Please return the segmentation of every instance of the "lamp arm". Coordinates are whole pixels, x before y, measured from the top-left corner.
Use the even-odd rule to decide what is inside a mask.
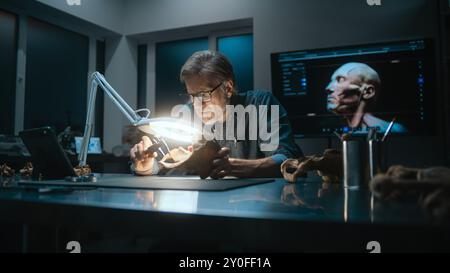
[[[81,167],[86,166],[86,161],[88,150],[89,143],[92,132],[93,126],[93,122],[97,89],[98,85],[107,94],[112,101],[134,126],[138,126],[148,124],[149,122],[148,116],[150,115],[150,110],[146,109],[133,110],[126,102],[111,86],[106,80],[102,74],[98,72],[94,72],[91,76],[91,80],[90,89],[88,100],[88,108],[85,127],[83,139],[81,148],[80,153],[78,157],[79,165]],[[146,117],[142,117],[136,113],[146,111],[147,113]]]

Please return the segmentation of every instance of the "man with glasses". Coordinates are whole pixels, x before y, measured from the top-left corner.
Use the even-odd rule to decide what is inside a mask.
[[[225,56],[218,52],[207,50],[194,53],[186,62],[181,69],[180,78],[186,87],[186,92],[191,101],[188,105],[204,124],[220,124],[225,127],[228,116],[227,106],[237,106],[241,105],[245,108],[250,105],[257,107],[275,105],[279,106],[279,128],[271,128],[278,133],[279,139],[276,149],[269,151],[262,149],[262,141],[249,139],[243,140],[238,138],[217,140],[218,144],[222,147],[217,153],[213,162],[213,168],[209,177],[216,179],[227,176],[244,177],[281,177],[280,166],[286,158],[299,158],[302,154],[301,150],[294,142],[286,110],[280,105],[271,92],[263,91],[250,91],[238,93],[235,87],[235,79],[232,66]],[[143,137],[142,141],[134,146],[130,152],[136,175],[150,175],[155,174],[154,168],[155,162],[154,155],[144,151],[152,144],[147,137]],[[246,132],[248,132],[249,123],[245,122]],[[270,119],[266,123],[270,127]]]

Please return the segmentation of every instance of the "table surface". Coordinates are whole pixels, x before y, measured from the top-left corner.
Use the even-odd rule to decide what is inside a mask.
[[[282,179],[277,179],[273,182],[223,191],[142,190],[107,188],[76,188],[58,187],[54,188],[19,186],[14,182],[0,188],[0,222],[8,222],[31,228],[41,226],[49,227],[58,230],[104,234],[107,247],[83,243],[84,249],[91,252],[104,251],[124,251],[120,243],[110,244],[110,234],[125,234],[134,238],[150,238],[153,245],[149,248],[145,242],[142,251],[170,252],[191,251],[207,252],[211,251],[240,252],[354,252],[367,251],[367,243],[374,240],[381,243],[383,252],[450,252],[450,230],[447,225],[437,224],[428,217],[416,201],[385,201],[374,198],[368,189],[345,189],[342,184],[323,184],[319,177],[310,177],[291,184]],[[115,175],[107,174],[98,179],[123,179],[124,184],[135,179],[133,175]],[[33,251],[34,247],[22,248],[24,252]],[[156,178],[146,177],[150,182]],[[34,246],[41,249],[40,243]]]
[[[273,182],[224,191],[144,190],[97,188],[92,189],[59,187],[49,188],[41,188],[17,186],[0,187],[0,203],[10,201],[32,204],[43,204],[79,206],[115,209],[155,213],[173,213],[195,215],[277,220],[281,219],[285,220],[317,222],[358,223],[368,224],[375,223],[383,224],[422,225],[429,225],[430,221],[425,213],[419,206],[417,202],[383,201],[373,197],[369,189],[346,189],[340,184],[332,184],[322,183],[319,177],[301,179],[295,184],[288,183],[282,179],[277,179]],[[126,182],[136,178],[131,175],[120,175],[104,174],[98,179],[119,178]],[[153,177],[146,177],[150,182]]]

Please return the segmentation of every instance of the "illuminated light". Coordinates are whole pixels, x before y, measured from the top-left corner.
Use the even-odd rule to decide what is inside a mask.
[[[187,143],[193,143],[197,142],[200,138],[200,132],[189,124],[179,119],[171,118],[156,118],[154,119],[150,119],[149,125],[144,125],[139,127],[139,130],[149,134],[155,135],[156,137],[160,137],[180,142]]]

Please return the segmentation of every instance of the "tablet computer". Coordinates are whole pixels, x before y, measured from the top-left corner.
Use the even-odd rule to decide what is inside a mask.
[[[38,178],[41,174],[44,179],[62,179],[68,176],[76,176],[72,165],[61,145],[59,143],[53,129],[49,127],[40,128],[25,130],[19,133],[19,135],[30,153],[33,166],[33,178]]]

